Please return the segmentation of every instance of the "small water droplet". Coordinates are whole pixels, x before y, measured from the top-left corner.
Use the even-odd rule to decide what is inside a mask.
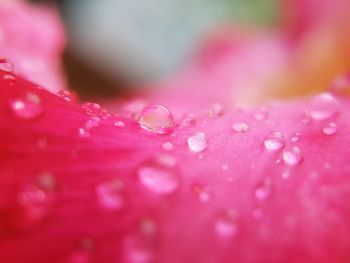
[[[16,117],[29,120],[35,119],[41,115],[43,111],[41,104],[41,101],[39,96],[33,93],[27,93],[24,97],[12,99],[9,103],[9,105],[12,111]]]
[[[209,201],[211,197],[209,193],[207,188],[200,186],[196,185],[198,186],[194,186],[192,190],[193,190],[193,193],[197,195],[199,200],[204,203]]]
[[[91,116],[101,116],[104,110],[102,108],[98,103],[87,102],[85,103],[81,106],[85,109],[86,113],[87,114]]]
[[[170,110],[165,107],[161,105],[148,105],[142,110],[140,115],[138,119],[138,122],[141,127],[142,128],[148,131],[160,134],[168,134],[172,132],[175,124],[174,123],[174,119]]]
[[[101,119],[98,117],[95,116],[93,117],[88,120],[87,121],[85,124],[85,129],[88,130],[99,127]]]
[[[70,102],[72,101],[76,101],[76,96],[73,92],[66,90],[61,90],[57,92],[57,96],[58,96],[65,100]]]
[[[325,135],[334,135],[337,131],[338,129],[336,124],[334,123],[328,123],[327,126],[323,127],[323,129],[322,130]]]
[[[234,209],[229,209],[225,211],[220,215],[219,215],[215,222],[215,229],[217,234],[222,237],[226,238],[230,238],[238,234],[239,227],[238,226],[236,216],[237,218],[237,213]]]
[[[261,183],[260,183],[256,186],[255,191],[254,193],[257,200],[261,202],[266,200],[272,193],[272,184],[270,180],[268,179],[266,180],[265,180]]]
[[[112,210],[119,210],[123,208],[124,206],[123,185],[123,183],[119,180],[111,180],[113,181],[106,182],[99,184],[96,188],[96,192],[98,199],[99,203],[105,208]]]
[[[39,173],[38,179],[38,183],[39,187],[43,189],[44,190],[52,191],[56,189],[57,185],[56,178],[51,172],[44,172],[40,174]]]
[[[196,116],[192,113],[185,113],[182,119],[181,126],[186,127],[194,126],[196,124],[197,120]]]
[[[267,110],[264,108],[262,108],[258,110],[254,113],[254,118],[258,121],[262,121],[266,119],[267,115]]]
[[[283,153],[282,157],[285,163],[286,164],[291,166],[295,166],[299,164],[302,160],[302,153],[299,147],[295,146],[290,149],[287,149],[283,151]]]
[[[78,131],[79,137],[83,138],[87,138],[91,136],[90,132],[86,129],[84,128],[79,128]]]
[[[162,149],[166,151],[170,151],[174,149],[174,145],[169,141],[165,142],[162,144]]]
[[[195,132],[197,133],[193,133],[187,140],[187,143],[190,150],[194,152],[200,152],[204,151],[207,147],[208,145],[207,141],[206,134],[202,132]]]
[[[208,113],[209,116],[212,117],[217,117],[222,116],[224,112],[224,108],[222,104],[218,103],[214,103]]]
[[[119,121],[116,121],[112,124],[116,127],[125,127],[125,123],[123,121],[117,120]]]
[[[349,96],[350,94],[350,71],[349,73],[339,76],[331,83],[329,90],[333,93],[337,95],[345,96]]]
[[[329,93],[321,93],[313,98],[310,102],[309,106],[307,110],[307,111],[311,117],[315,120],[322,120],[330,118],[334,116],[338,111],[338,104],[336,98]]]
[[[279,132],[272,132],[264,141],[265,150],[266,149],[272,151],[276,151],[281,149],[284,147],[285,143],[285,141],[283,135]]]
[[[4,72],[11,73],[13,72],[14,68],[12,63],[5,59],[0,59],[0,70]]]
[[[300,140],[300,135],[301,137],[300,133],[295,133],[291,138],[290,140],[293,142],[299,142]]]
[[[238,122],[240,123],[236,123],[232,125],[232,129],[236,132],[239,133],[244,133],[248,131],[249,130],[249,126],[245,123],[243,122]]]
[[[153,192],[159,194],[170,194],[176,191],[179,184],[179,180],[178,175],[175,164],[169,163],[164,161],[164,157],[160,158],[162,159],[156,158],[158,159],[153,159],[147,162],[139,168],[137,173],[139,181],[147,188]]]

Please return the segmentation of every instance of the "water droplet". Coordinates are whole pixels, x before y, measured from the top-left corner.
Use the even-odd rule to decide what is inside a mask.
[[[3,74],[3,79],[8,82],[9,82],[10,86],[13,86],[15,84],[16,80],[16,79],[13,75],[9,74],[5,74],[4,76]]]
[[[99,203],[104,207],[111,210],[120,210],[124,205],[123,187],[123,183],[119,180],[111,180],[113,181],[106,182],[99,184],[96,188],[96,192],[98,199]]]
[[[147,162],[139,168],[137,174],[141,184],[153,192],[159,194],[170,194],[176,191],[179,184],[179,180],[178,175],[175,164],[166,162],[165,161],[164,156],[160,159],[153,159]]]
[[[40,221],[48,215],[51,210],[55,197],[55,188],[46,187],[46,184],[41,185],[41,180],[44,179],[39,177],[39,183],[32,183],[22,186],[20,190],[17,195],[17,202],[21,210],[21,218],[18,218],[19,222],[22,226],[29,226],[36,223]]]
[[[202,132],[197,132],[195,133],[194,133],[187,139],[187,143],[190,150],[194,152],[200,152],[204,151],[207,147],[208,146],[207,141],[206,134]]]
[[[181,126],[186,127],[194,126],[196,124],[197,120],[196,116],[192,113],[188,113],[184,114],[184,115],[182,119]]]
[[[43,111],[41,104],[41,101],[39,96],[33,93],[27,93],[26,96],[20,98],[16,98],[10,101],[9,104],[10,107],[15,116],[19,118],[24,119],[30,120],[35,119],[41,115]]]
[[[329,93],[321,93],[313,98],[310,102],[309,106],[307,110],[307,111],[311,117],[315,120],[322,120],[330,118],[334,116],[338,111],[338,105],[337,101],[334,96],[333,96]]]
[[[162,149],[166,151],[170,151],[174,149],[174,145],[169,141],[165,142],[162,144]]]
[[[291,138],[290,140],[293,142],[299,142],[300,140],[300,135],[301,137],[300,133],[295,133]]]
[[[209,193],[207,188],[200,186],[196,185],[198,186],[194,186],[192,190],[193,190],[194,194],[196,194],[197,195],[199,200],[204,203],[209,201],[211,197]]]
[[[294,166],[299,164],[302,160],[302,153],[299,147],[295,146],[290,149],[287,149],[283,151],[283,153],[282,157],[284,161],[287,165]]]
[[[349,73],[339,76],[331,83],[330,88],[329,90],[333,93],[337,95],[345,96],[349,96],[350,94],[350,73]]]
[[[86,129],[84,128],[79,128],[78,131],[79,137],[83,138],[87,138],[91,136],[90,132]]]
[[[87,102],[82,105],[82,106],[85,110],[88,115],[93,116],[101,116],[104,110],[102,108],[98,103]]]
[[[88,130],[95,128],[97,128],[100,124],[101,119],[98,117],[95,116],[93,117],[88,120],[87,121],[85,124],[85,129]]]
[[[267,115],[267,110],[264,108],[262,108],[258,110],[254,113],[254,118],[258,121],[262,121],[266,119]]]
[[[57,96],[58,96],[65,100],[70,102],[72,101],[76,101],[76,95],[70,91],[66,90],[61,90],[57,92]]]
[[[160,134],[167,134],[172,132],[174,127],[174,119],[170,110],[165,107],[161,105],[148,105],[142,110],[140,115],[138,119],[138,122],[141,127],[142,128],[151,132],[157,133]]]
[[[236,216],[237,218],[237,213],[234,209],[229,209],[220,215],[219,215],[215,222],[215,227],[216,233],[220,236],[225,238],[229,238],[234,236],[237,235],[239,228],[238,226]]]
[[[116,127],[125,127],[125,123],[123,121],[117,120],[119,121],[116,121],[112,124]]]
[[[260,183],[256,186],[255,191],[254,193],[257,200],[261,202],[266,200],[271,195],[272,191],[272,184],[270,180],[268,179]]]
[[[240,123],[236,123],[232,125],[232,129],[236,132],[239,133],[244,133],[248,131],[249,130],[249,126],[245,123],[243,122],[238,122]]]
[[[216,103],[215,104],[214,103],[208,113],[209,116],[212,117],[217,117],[222,116],[224,112],[224,108],[222,104]]]
[[[334,123],[328,123],[327,126],[325,126],[322,130],[325,135],[332,135],[336,133],[338,129],[336,124]]]
[[[264,145],[266,149],[271,151],[275,151],[279,150],[283,148],[285,144],[285,141],[283,135],[279,132],[272,132],[264,141]]]
[[[4,72],[11,73],[13,72],[14,68],[12,63],[5,59],[0,59],[0,70]]]
[[[228,164],[222,164],[221,168],[223,171],[227,171],[229,167]]]

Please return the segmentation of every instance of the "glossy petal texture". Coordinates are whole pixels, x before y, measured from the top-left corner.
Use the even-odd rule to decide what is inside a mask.
[[[23,1],[1,1],[0,6],[0,58],[5,58],[15,64],[15,72],[20,75],[43,86],[53,92],[66,88],[66,84],[62,74],[61,63],[61,55],[66,42],[63,27],[57,12],[54,8],[45,7],[30,5]]]
[[[0,72],[0,86],[3,93],[0,100],[0,192],[1,262],[73,262],[84,259],[94,262],[233,262],[296,262],[349,262],[350,204],[350,149],[350,100],[337,97],[337,114],[324,121],[309,120],[305,114],[311,99],[280,104],[266,105],[267,117],[263,120],[255,118],[254,111],[233,110],[213,118],[206,113],[197,116],[197,124],[187,127],[177,126],[171,135],[160,135],[141,129],[135,120],[110,116],[102,111],[97,115],[87,114],[85,109],[43,90],[21,79],[9,83]],[[16,110],[10,102],[20,97],[41,106],[42,113],[30,119],[16,115]],[[195,132],[204,132],[208,142],[204,152],[194,153],[187,147],[187,139]],[[264,138],[276,130],[285,137],[285,147],[277,151],[267,151],[264,146]],[[242,133],[233,132],[231,125],[237,121],[249,124],[249,131]],[[322,130],[330,121],[337,124],[337,133],[327,136]],[[170,140],[174,148],[166,152],[161,145]],[[123,121],[124,126],[114,126],[115,121]],[[301,137],[297,142],[293,139],[296,133]],[[81,128],[89,132],[81,134]]]

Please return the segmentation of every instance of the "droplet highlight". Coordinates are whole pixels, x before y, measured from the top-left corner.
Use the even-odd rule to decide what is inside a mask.
[[[283,148],[285,144],[285,140],[283,135],[279,132],[273,132],[265,138],[264,142],[264,146],[266,150],[272,151],[276,151],[281,149]]]
[[[247,124],[243,122],[240,122],[233,124],[232,127],[233,130],[238,133],[244,133],[248,131],[249,129],[249,128],[248,124]]]
[[[295,146],[290,149],[288,149],[284,150],[282,156],[284,163],[290,166],[295,166],[301,163],[303,156],[301,151],[299,147]]]

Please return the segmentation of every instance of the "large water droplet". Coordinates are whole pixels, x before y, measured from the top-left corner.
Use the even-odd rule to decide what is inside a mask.
[[[350,73],[348,73],[338,77],[331,83],[330,87],[330,91],[335,94],[343,96],[350,96]]]
[[[255,196],[258,201],[264,201],[271,195],[272,191],[272,185],[271,181],[267,179],[257,185],[254,192]]]
[[[196,116],[192,113],[185,113],[182,119],[181,126],[185,127],[189,127],[195,125],[197,121],[197,120]]]
[[[40,116],[41,115],[43,111],[40,98],[39,96],[33,93],[28,93],[23,97],[12,99],[9,103],[9,105],[12,111],[16,117],[23,119],[31,120],[36,118]]]
[[[187,140],[187,143],[190,150],[194,152],[200,152],[204,151],[207,147],[208,145],[207,141],[206,134],[202,132],[195,132],[197,133],[193,133]]]
[[[311,117],[315,120],[322,120],[330,118],[334,116],[338,111],[338,105],[337,101],[334,96],[333,96],[329,93],[321,93],[313,98],[310,102],[309,106],[307,110],[307,111]]]
[[[104,207],[111,210],[119,210],[123,208],[124,204],[123,188],[123,184],[121,181],[117,180],[111,180],[113,181],[106,182],[99,184],[96,188],[96,192],[98,199],[99,203]]]
[[[323,127],[323,129],[322,130],[325,135],[332,135],[336,133],[338,129],[337,125],[334,123],[328,123],[327,126]]]
[[[233,130],[238,133],[244,133],[248,131],[249,130],[249,126],[245,123],[243,122],[239,122],[234,124],[233,123],[232,128]]]
[[[215,222],[215,227],[216,233],[220,236],[225,238],[229,238],[235,236],[238,232],[239,228],[238,226],[236,216],[237,218],[237,213],[234,209],[229,209],[225,211],[220,215],[219,215]]]
[[[283,148],[285,144],[285,141],[283,135],[279,132],[272,132],[264,141],[264,145],[266,149],[271,151],[275,151],[279,150]]]
[[[170,110],[165,107],[161,105],[148,105],[142,110],[140,115],[138,119],[138,122],[141,127],[142,128],[151,132],[157,133],[160,134],[167,134],[172,132],[174,127],[174,119]]]
[[[0,70],[4,72],[11,73],[13,72],[14,68],[12,63],[5,59],[0,59]]]
[[[179,180],[178,175],[175,164],[171,162],[166,158],[162,157],[161,159],[149,160],[151,161],[147,162],[138,169],[138,177],[142,185],[143,185],[150,190],[155,193],[160,194],[170,194],[177,190],[179,184]]]
[[[290,149],[287,149],[283,151],[283,153],[282,157],[284,161],[287,165],[294,166],[299,165],[297,164],[301,163],[302,159],[303,158],[302,153],[299,147],[295,146]]]

